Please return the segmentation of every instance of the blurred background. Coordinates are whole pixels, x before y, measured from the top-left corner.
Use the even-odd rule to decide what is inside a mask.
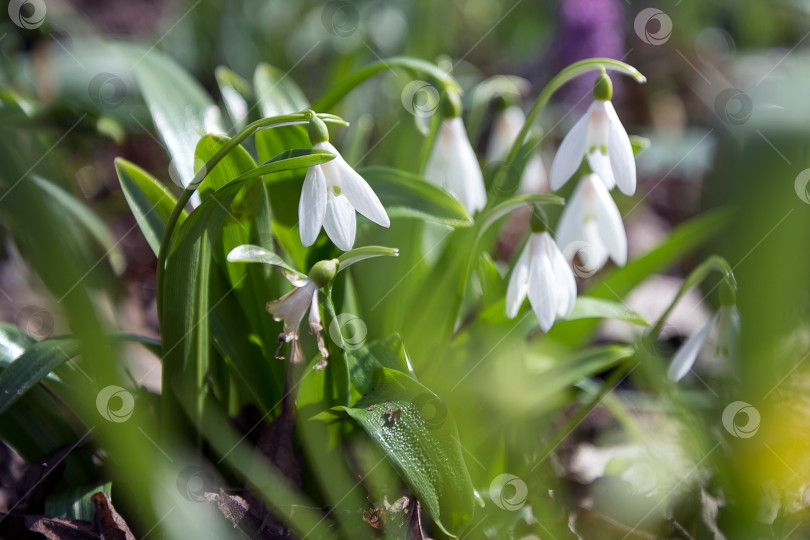
[[[651,321],[661,314],[695,264],[713,252],[726,258],[736,273],[743,328],[739,354],[731,366],[708,352],[683,384],[698,429],[712,441],[704,458],[714,464],[710,482],[689,477],[704,462],[670,454],[672,441],[699,435],[660,422],[662,401],[636,393],[631,382],[621,384],[623,404],[637,415],[640,430],[654,430],[663,447],[652,466],[617,434],[622,429],[608,412],[596,410],[565,440],[555,469],[568,490],[564,504],[587,509],[579,518],[586,538],[655,538],[657,533],[630,530],[656,508],[635,499],[657,489],[661,501],[685,493],[699,525],[677,538],[809,538],[810,473],[808,388],[810,241],[810,99],[810,2],[801,0],[736,0],[648,2],[613,0],[504,1],[487,0],[297,1],[271,0],[12,0],[0,24],[1,121],[9,128],[23,110],[24,129],[8,130],[1,167],[45,177],[91,209],[109,231],[99,247],[61,246],[78,263],[72,272],[89,292],[96,318],[122,331],[158,337],[155,301],[155,258],[129,211],[112,163],[118,155],[137,163],[172,187],[175,174],[128,66],[104,51],[106,42],[127,40],[165,53],[187,69],[232,116],[218,120],[229,126],[238,123],[216,68],[226,65],[232,86],[252,78],[256,66],[264,61],[298,83],[312,103],[343,76],[370,62],[405,54],[436,62],[454,75],[468,92],[488,76],[513,75],[525,80],[518,90],[528,106],[551,77],[570,63],[590,57],[610,57],[632,64],[648,78],[645,86],[615,75],[615,106],[628,132],[649,139],[649,147],[638,156],[639,188],[636,196],[616,198],[627,228],[631,258],[649,253],[692,217],[723,209],[729,212],[720,234],[629,291],[625,303]],[[39,339],[77,330],[68,309],[84,310],[48,292],[68,278],[50,256],[61,248],[34,242],[38,237],[15,211],[24,195],[13,189],[17,175],[10,174],[0,198],[0,319],[17,325]],[[402,81],[393,74],[371,80],[336,108],[364,134],[351,158],[352,165],[389,164],[408,169],[408,159],[377,147],[374,142],[401,132]],[[543,161],[549,167],[558,142],[589,104],[592,75],[563,87],[539,120]],[[665,357],[709,319],[717,305],[716,280],[689,292],[669,319],[660,344]],[[757,410],[759,437],[733,437],[713,448],[712,436],[725,409],[738,401]],[[0,510],[6,510],[20,495],[14,492],[26,463],[8,449],[0,446]],[[154,390],[161,384],[155,357],[138,348],[124,352],[132,375]],[[479,380],[459,397],[447,397],[455,412],[479,392],[501,392],[501,406],[515,390],[513,382]],[[508,262],[517,248],[528,216],[515,216],[498,243],[497,262]],[[613,322],[600,326],[597,341],[634,341],[638,336],[629,325]],[[484,153],[492,121],[488,113],[475,127],[468,121],[473,145]],[[30,259],[52,260],[48,271],[30,272]],[[29,246],[8,240],[22,229],[31,236]],[[723,504],[729,485],[737,488],[736,505]],[[458,415],[462,435],[475,420]],[[686,237],[706,232],[698,228],[682,230]],[[541,535],[542,531],[527,524],[526,533]],[[667,530],[678,530],[676,517],[670,519]],[[58,245],[58,229],[46,231]],[[548,520],[559,519],[552,504]],[[541,433],[522,433],[529,441]]]

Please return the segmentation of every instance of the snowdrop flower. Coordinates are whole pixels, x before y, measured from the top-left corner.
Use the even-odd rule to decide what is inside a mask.
[[[527,295],[542,330],[547,333],[554,323],[556,316],[567,317],[573,309],[577,291],[573,273],[569,265],[547,231],[543,216],[539,217],[532,213],[532,232],[514,268],[508,285],[506,297],[506,314],[510,319],[515,317]]]
[[[584,115],[564,138],[554,159],[550,173],[552,190],[556,190],[563,186],[579,168],[583,157],[587,157],[588,164],[591,170],[599,176],[609,190],[616,186],[625,194],[632,195],[636,188],[636,169],[632,147],[629,138],[610,101],[612,94],[612,83],[604,71],[594,85],[594,101]]]
[[[314,116],[309,123],[309,136],[314,148],[325,150],[334,153],[336,157],[329,162],[313,166],[308,169],[304,182],[299,203],[299,230],[301,240],[304,246],[312,246],[323,226],[327,235],[340,250],[347,251],[353,247],[356,234],[356,224],[355,211],[381,226],[390,227],[390,220],[379,199],[365,180],[347,164],[340,154],[330,142],[326,125],[318,118]]]
[[[482,209],[486,203],[486,194],[482,172],[467,135],[461,115],[461,105],[459,96],[454,93],[448,93],[445,103],[448,110],[442,124],[426,165],[425,178],[444,188],[456,197],[470,214]]]
[[[698,331],[693,334],[683,343],[674,356],[668,370],[668,378],[675,382],[679,381],[690,371],[713,329],[716,333],[715,342],[715,353],[727,358],[736,356],[737,341],[740,331],[740,315],[736,303],[736,294],[732,285],[725,281],[721,284],[720,295],[720,306],[717,312]]]
[[[502,105],[499,100],[496,106],[504,108],[495,114],[493,121],[492,133],[488,144],[486,158],[487,163],[491,164],[495,162],[505,160],[511,148],[518,136],[526,120],[523,110],[518,105]],[[548,191],[548,178],[539,151],[533,153],[526,164],[517,190],[518,194],[540,193]]]
[[[583,257],[589,273],[594,273],[603,267],[609,257],[619,266],[624,266],[627,258],[627,239],[620,213],[603,182],[594,173],[584,176],[564,209],[557,228],[557,243],[570,258],[574,254],[568,252],[572,247]]]
[[[327,358],[329,354],[322,335],[322,327],[318,301],[319,289],[329,284],[337,273],[339,263],[337,259],[320,261],[313,266],[307,278],[302,278],[291,273],[285,273],[286,277],[293,283],[294,289],[276,300],[268,302],[266,306],[267,311],[272,314],[276,321],[284,321],[283,343],[298,339],[298,329],[308,309],[309,311],[308,322],[311,330],[317,337],[319,349],[323,358]]]

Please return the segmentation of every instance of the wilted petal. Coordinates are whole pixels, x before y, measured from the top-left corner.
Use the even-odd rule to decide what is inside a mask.
[[[517,314],[528,292],[529,280],[529,268],[530,240],[525,246],[515,265],[509,281],[506,296],[506,316],[513,319]]]
[[[304,181],[299,202],[299,232],[303,246],[310,246],[315,242],[322,226],[326,209],[327,192],[325,177],[320,165],[309,167]]]
[[[278,321],[284,320],[284,333],[290,335],[296,333],[301,321],[306,313],[307,308],[311,305],[311,293],[306,286],[301,287],[297,287],[280,298],[267,303],[267,311],[274,315],[274,319]]]
[[[551,188],[554,192],[565,184],[579,167],[587,149],[587,140],[590,117],[594,108],[593,103],[583,116],[576,123],[563,140],[559,148],[552,164],[550,175]]]
[[[344,194],[336,196],[330,193],[328,195],[327,205],[324,222],[324,228],[328,236],[338,248],[344,251],[349,251],[353,246],[356,233],[356,221],[354,209]]]
[[[669,379],[676,382],[682,379],[691,369],[700,351],[704,345],[711,329],[714,325],[717,319],[716,313],[706,324],[688,338],[682,345],[676,353],[671,362],[668,372]]]
[[[541,328],[545,333],[553,326],[556,315],[556,303],[553,274],[550,262],[541,245],[539,235],[532,235],[530,241],[533,245],[529,263],[529,284],[528,295],[532,308],[538,319]]]
[[[636,166],[631,142],[628,135],[611,103],[605,101],[605,110],[608,118],[609,128],[608,154],[616,184],[622,192],[631,196],[636,190]]]
[[[604,184],[590,174],[587,178],[589,182],[591,210],[595,213],[601,237],[611,258],[618,266],[622,266],[626,263],[627,255],[627,239],[621,216],[617,207]]]

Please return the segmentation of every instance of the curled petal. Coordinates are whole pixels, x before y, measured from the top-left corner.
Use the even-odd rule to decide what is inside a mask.
[[[326,212],[324,222],[324,229],[329,237],[340,250],[347,251],[351,250],[354,243],[356,232],[356,221],[354,209],[344,194],[335,196],[330,193],[328,196]]]

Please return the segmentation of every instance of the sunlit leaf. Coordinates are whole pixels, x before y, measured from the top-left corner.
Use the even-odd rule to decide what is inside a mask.
[[[399,250],[395,248],[391,248],[380,246],[363,246],[365,247],[356,248],[342,254],[338,257],[339,263],[338,272],[344,270],[353,264],[371,258],[385,256],[393,256],[395,257],[399,255]]]

